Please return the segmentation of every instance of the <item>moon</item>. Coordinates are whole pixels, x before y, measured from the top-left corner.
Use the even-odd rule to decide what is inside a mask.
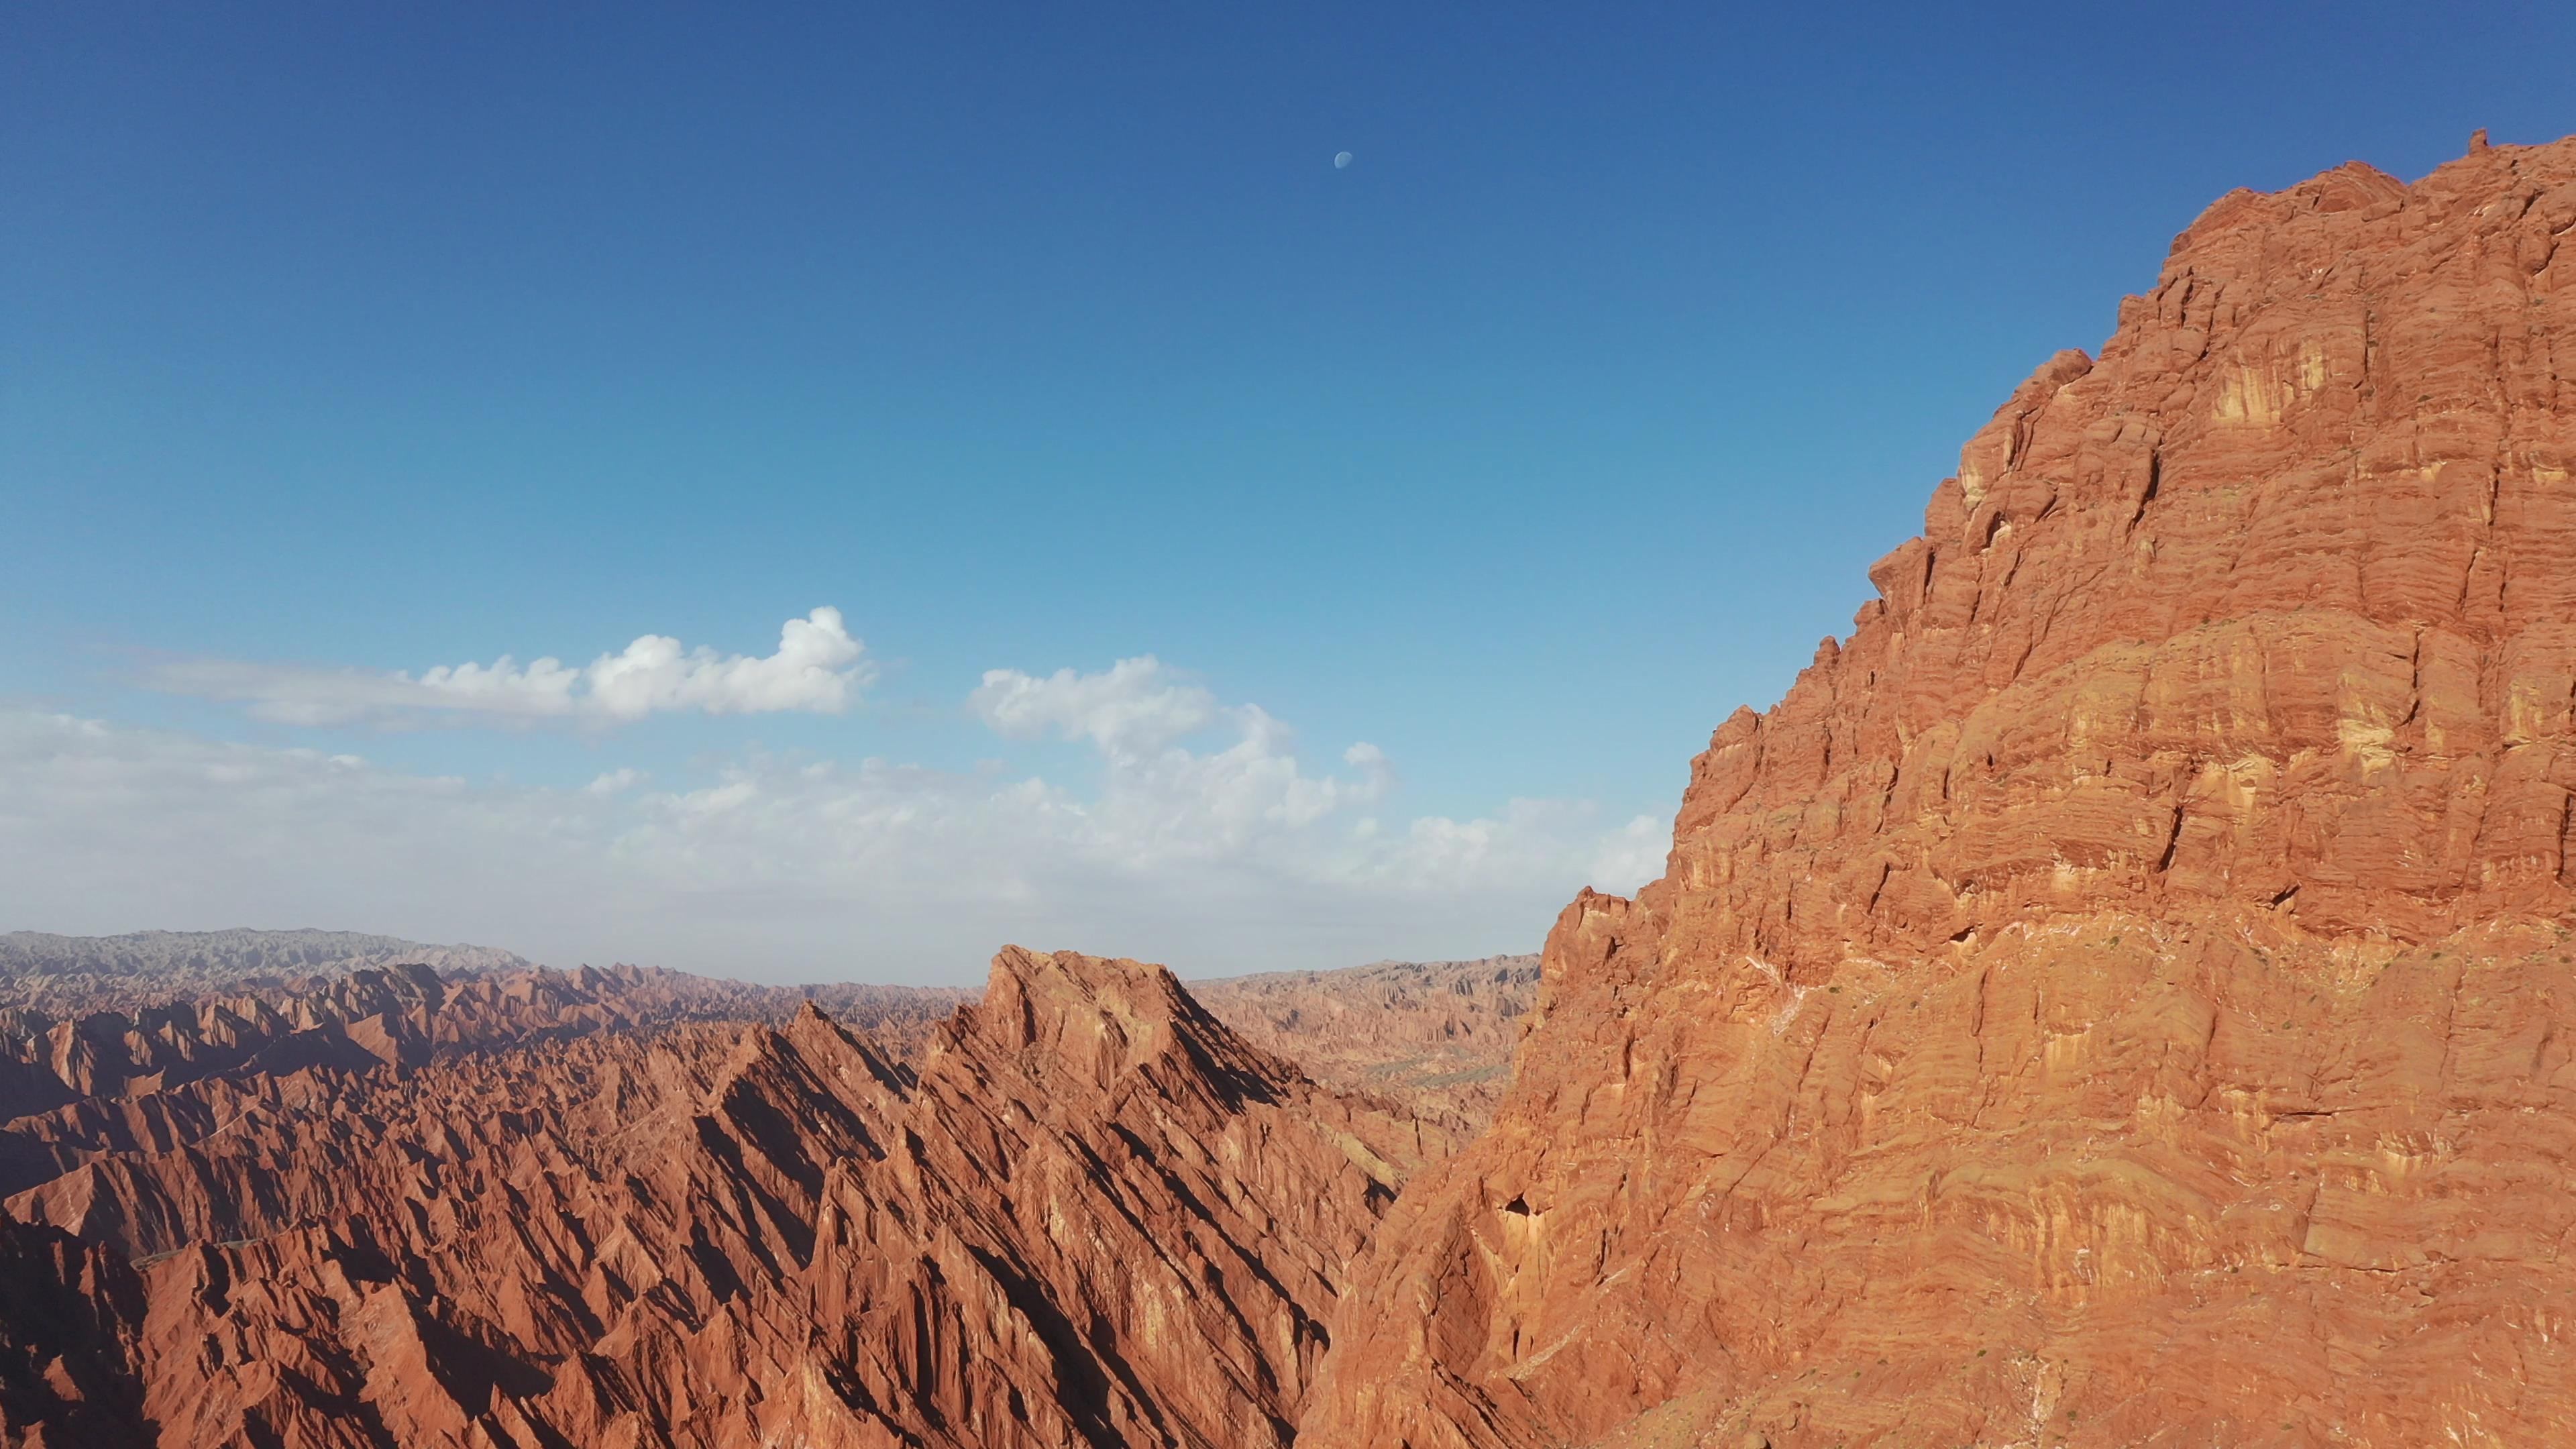
[[[1333,159],[1333,166],[1337,169],[1345,169],[1353,162],[1353,153],[1346,150],[1337,153]]]

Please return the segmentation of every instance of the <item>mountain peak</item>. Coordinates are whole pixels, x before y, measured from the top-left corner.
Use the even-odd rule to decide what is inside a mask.
[[[1193,1013],[1177,980],[1162,966],[1071,952],[1038,953],[1011,945],[995,956],[982,1003],[974,1009],[974,1030],[1003,1051],[1032,1053],[1086,1073],[1104,1088],[1126,1071],[1171,1049],[1181,1023]]]

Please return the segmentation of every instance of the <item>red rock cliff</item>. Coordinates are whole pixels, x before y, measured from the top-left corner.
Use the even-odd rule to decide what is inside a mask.
[[[2070,351],[2046,363],[1969,443],[1914,538],[1870,570],[1878,594],[1769,714],[1737,713],[1694,764],[1665,876],[1631,900],[1584,894],[1549,939],[1536,1026],[1494,1131],[1407,1190],[1362,1269],[1301,1443],[1332,1446],[2545,1443],[2576,1426],[2576,981],[2568,930],[2576,694],[2576,142],[2477,150],[2412,186],[2352,164],[2278,194],[2230,193],[2179,236],[2153,291],[2127,300],[2098,361]]]

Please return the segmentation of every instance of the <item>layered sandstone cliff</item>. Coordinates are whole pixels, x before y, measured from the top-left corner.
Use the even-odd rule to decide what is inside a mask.
[[[1738,713],[1694,764],[1665,876],[1630,900],[1585,893],[1550,936],[1536,1026],[1493,1131],[1409,1188],[1362,1268],[1302,1442],[1313,1446],[2541,1444],[2576,1431],[2576,969],[2569,858],[2576,818],[2576,143],[2476,151],[2411,186],[2353,164],[2278,194],[2231,193],[2178,237],[2154,290],[2126,301],[2102,355],[2052,358],[1969,443],[1914,538],[1871,569],[1878,593],[1769,714]]]

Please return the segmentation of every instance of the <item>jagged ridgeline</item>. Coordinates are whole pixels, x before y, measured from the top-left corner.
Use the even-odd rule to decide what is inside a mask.
[[[513,1045],[483,1002],[486,1050],[221,1074],[18,1119],[5,1134],[13,1185],[0,1260],[33,1310],[8,1315],[0,1414],[49,1443],[276,1444],[1286,1444],[1304,1405],[1348,1265],[1409,1172],[1456,1141],[1384,1102],[1334,1093],[1232,1034],[1158,966],[1010,950],[998,957],[982,1001],[944,1019],[909,1062],[808,1004],[782,1027],[702,1024],[633,1031],[591,1016],[644,1014],[645,974],[593,974],[578,1005],[526,1017]],[[399,1040],[435,1039],[469,985],[437,1002],[428,976]]]

